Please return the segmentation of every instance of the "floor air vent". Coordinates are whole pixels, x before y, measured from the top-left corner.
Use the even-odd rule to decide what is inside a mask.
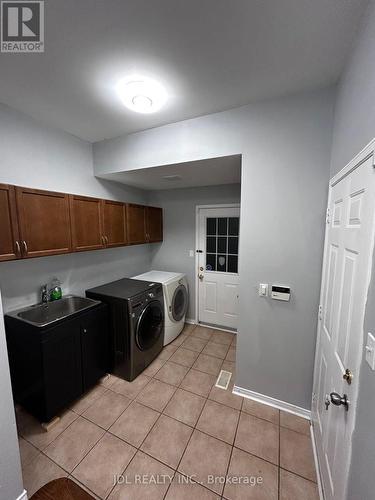
[[[226,370],[221,370],[215,385],[215,387],[226,390],[228,387],[232,374],[232,372],[224,371]]]

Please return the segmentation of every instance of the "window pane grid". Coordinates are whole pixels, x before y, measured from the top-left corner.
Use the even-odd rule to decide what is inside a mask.
[[[238,257],[239,225],[239,217],[220,217],[218,218],[207,218],[206,223],[206,271],[238,273]]]

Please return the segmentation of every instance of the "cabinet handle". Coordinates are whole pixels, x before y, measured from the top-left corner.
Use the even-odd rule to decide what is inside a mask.
[[[25,240],[22,241],[25,253],[26,256],[28,253],[28,248],[27,244]]]
[[[16,246],[16,255],[18,256],[22,256],[21,251],[21,249],[19,241],[17,241],[15,242]]]

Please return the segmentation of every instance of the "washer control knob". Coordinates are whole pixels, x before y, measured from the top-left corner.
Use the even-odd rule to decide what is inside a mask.
[[[152,292],[148,293],[148,296],[151,298],[155,297],[154,296],[154,294],[155,293]]]

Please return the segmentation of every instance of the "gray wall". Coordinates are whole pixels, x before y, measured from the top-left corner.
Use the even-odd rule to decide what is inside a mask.
[[[16,500],[23,493],[23,483],[21,473],[20,457],[18,445],[16,425],[11,387],[5,335],[1,299],[0,293],[0,392],[1,396],[0,415],[1,442],[0,453],[0,500]]]
[[[375,74],[374,70],[375,52],[375,2],[371,1],[367,12],[364,16],[362,28],[351,58],[340,82],[335,110],[331,169],[331,175],[337,172],[369,142],[375,137],[375,115],[374,111],[375,93]],[[364,351],[360,374],[356,427],[353,438],[353,446],[352,463],[350,472],[348,500],[360,499],[365,500],[373,500],[375,489],[375,436],[374,429],[375,407],[375,375],[364,360]],[[364,333],[364,347],[368,330],[375,333],[375,258],[373,264],[373,272],[367,302]]]
[[[187,316],[190,320],[195,318],[195,270],[196,228],[196,206],[201,205],[227,203],[240,203],[240,184],[195,188],[154,191],[150,193],[150,203],[164,208],[164,242],[160,245],[156,245],[152,248],[151,269],[185,273],[188,279],[190,300]],[[194,250],[194,257],[189,257],[189,250]]]
[[[318,303],[320,283],[325,210],[327,197],[334,93],[332,89],[319,91],[268,101],[169,125],[95,144],[93,150],[96,175],[127,170],[242,153],[241,213],[240,268],[240,312],[237,385],[309,409],[311,397]],[[290,303],[276,302],[258,297],[257,286],[261,282],[291,284],[293,297]]]
[[[375,57],[375,42],[374,15],[375,3],[371,0],[368,9],[363,18],[360,32],[350,58],[345,68],[338,87],[334,115],[334,124],[332,146],[331,171],[331,177],[340,170],[366,145],[375,137],[375,120],[374,105],[375,91],[374,82],[375,78],[373,64]]]
[[[66,133],[46,127],[23,114],[0,104],[0,149],[1,153],[0,182],[44,189],[95,196],[124,201],[144,202],[148,199],[145,192],[93,177],[92,152],[92,145]],[[55,275],[62,279],[64,292],[82,294],[87,287],[148,270],[150,265],[150,246],[142,245],[135,247],[121,248],[26,260],[0,263],[0,286],[3,296],[4,309],[7,310],[35,302],[38,298],[40,283],[47,282]]]

